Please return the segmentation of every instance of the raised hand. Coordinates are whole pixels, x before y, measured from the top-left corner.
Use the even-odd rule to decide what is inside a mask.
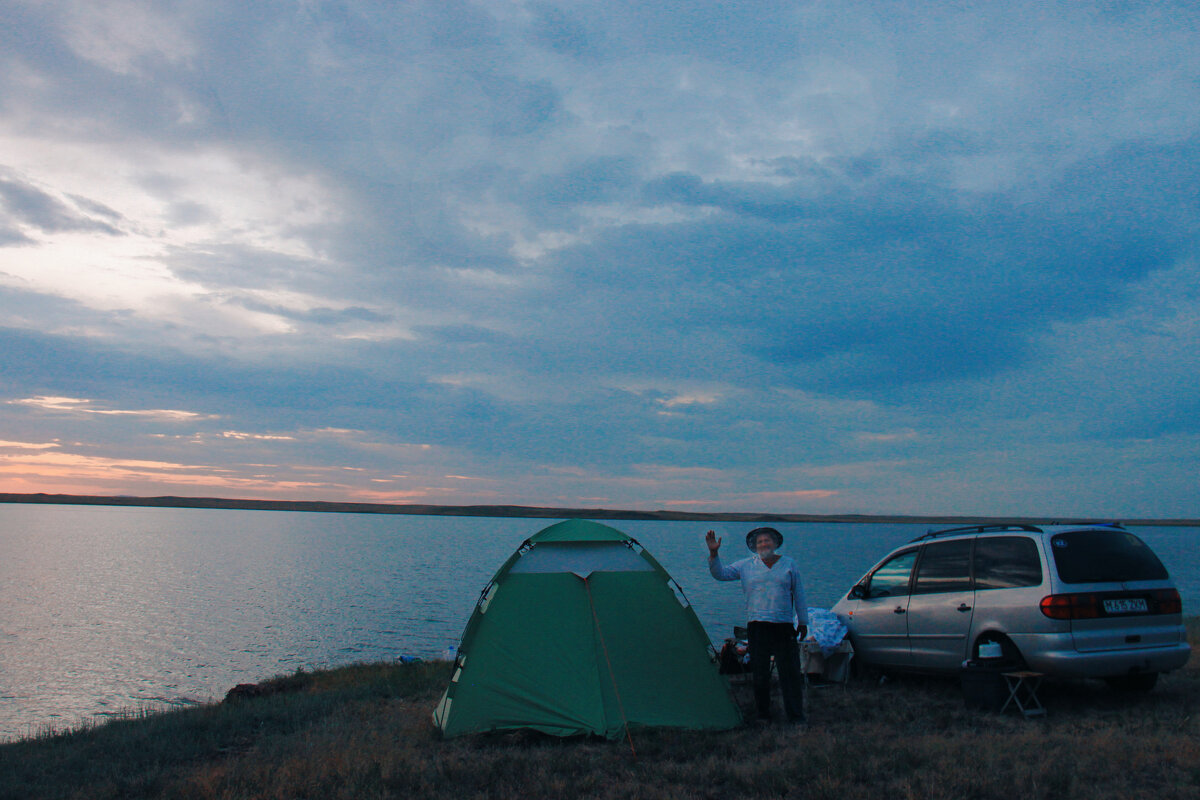
[[[714,557],[717,556],[723,537],[717,537],[713,530],[709,530],[706,534],[705,540],[708,548],[710,557]]]

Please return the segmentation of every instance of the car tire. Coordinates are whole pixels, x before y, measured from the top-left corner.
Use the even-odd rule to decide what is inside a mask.
[[[856,658],[851,661],[851,675],[856,680],[879,684],[883,683],[888,676],[887,671],[883,668],[867,662],[860,659]]]
[[[1148,693],[1155,687],[1159,673],[1138,673],[1129,675],[1106,678],[1105,681],[1112,690],[1123,693]]]

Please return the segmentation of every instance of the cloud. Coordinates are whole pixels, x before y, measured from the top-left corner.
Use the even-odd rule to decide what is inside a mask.
[[[859,441],[870,444],[885,444],[906,441],[919,437],[916,431],[909,429],[892,432],[885,432],[869,433],[865,432],[856,434],[854,438]]]
[[[55,448],[61,446],[56,443],[34,443],[6,441],[0,441],[0,449],[17,449],[42,450]]]
[[[611,504],[698,503],[970,513],[1031,503],[1102,506],[1124,458],[1172,487],[1171,469],[1192,454],[1197,385],[1184,366],[1194,348],[1200,136],[1196,10],[1189,4],[1142,6],[1031,4],[917,12],[866,2],[835,8],[769,2],[748,13],[718,2],[525,4],[336,2],[280,7],[185,2],[162,6],[10,3],[0,10],[0,312],[0,425],[11,441],[80,442],[87,458],[226,467],[255,480],[238,491],[266,491],[272,474],[293,493],[381,492],[388,497],[606,498]],[[1116,504],[1187,508],[1187,491],[1165,498],[1130,485]],[[1093,465],[1063,471],[1075,448]]]
[[[100,216],[119,221],[119,216],[110,210],[83,198],[58,198],[28,182],[13,176],[6,176],[0,170],[0,208],[7,216],[9,230],[23,228],[42,234],[52,234],[67,231],[94,231],[112,235],[121,235],[121,231],[108,222],[94,218]],[[20,244],[29,241],[28,237],[19,233],[11,234]]]
[[[194,421],[205,416],[193,412],[169,409],[144,409],[134,410],[103,408],[93,405],[93,401],[88,399],[61,397],[40,396],[6,401],[12,404],[30,407],[44,411],[71,414],[86,414],[116,416],[128,416],[152,418],[157,420],[187,422]]]
[[[136,486],[181,488],[212,492],[250,492],[289,493],[307,490],[333,489],[337,485],[330,482],[279,480],[276,476],[244,477],[232,474],[232,470],[210,466],[113,458],[66,453],[42,453],[31,456],[13,456],[0,453],[0,479],[12,478],[18,481],[31,472],[39,475],[44,486],[63,487],[70,493],[121,493],[125,487]]]

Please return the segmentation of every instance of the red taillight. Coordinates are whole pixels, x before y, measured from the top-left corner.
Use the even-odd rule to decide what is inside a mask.
[[[1173,588],[1171,589],[1156,590],[1153,594],[1154,605],[1156,613],[1163,614],[1178,614],[1182,613],[1182,605],[1181,598],[1177,590]]]
[[[1070,598],[1066,595],[1051,595],[1043,598],[1040,603],[1040,608],[1043,614],[1052,619],[1066,620],[1071,618],[1070,609]]]
[[[1101,604],[1100,599],[1097,595],[1088,593],[1066,594],[1045,596],[1040,603],[1040,608],[1043,614],[1049,618],[1062,620],[1083,619],[1092,619],[1101,616]]]
[[[1091,619],[1128,614],[1182,614],[1182,605],[1180,596],[1176,588],[1156,590],[1146,593],[1109,594],[1105,595],[1093,593],[1061,594],[1045,596],[1040,603],[1040,608],[1043,614],[1051,619],[1066,620]],[[1120,601],[1128,598],[1145,600],[1144,608],[1136,610],[1124,609],[1116,609],[1106,613],[1104,602],[1106,597],[1114,601]]]

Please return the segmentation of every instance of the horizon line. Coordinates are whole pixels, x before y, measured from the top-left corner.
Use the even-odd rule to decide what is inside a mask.
[[[1107,517],[1015,516],[976,515],[843,514],[811,514],[764,512],[691,512],[687,511],[551,507],[498,504],[472,505],[407,504],[175,496],[83,495],[38,493],[0,493],[0,503],[19,504],[96,505],[337,513],[355,513],[545,519],[549,518],[668,521],[803,522],[846,523],[981,524],[1007,523],[1020,524],[1074,524],[1106,522],[1132,526],[1163,526],[1200,527],[1200,518],[1132,518],[1119,520]]]

